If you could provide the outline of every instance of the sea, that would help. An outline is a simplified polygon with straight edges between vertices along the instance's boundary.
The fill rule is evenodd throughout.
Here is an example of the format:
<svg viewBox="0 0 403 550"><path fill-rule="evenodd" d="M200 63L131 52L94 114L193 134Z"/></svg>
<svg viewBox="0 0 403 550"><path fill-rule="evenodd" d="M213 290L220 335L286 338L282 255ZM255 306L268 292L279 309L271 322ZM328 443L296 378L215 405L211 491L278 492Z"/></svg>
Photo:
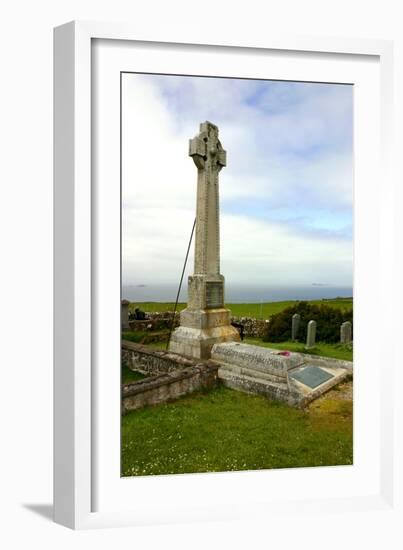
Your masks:
<svg viewBox="0 0 403 550"><path fill-rule="evenodd" d="M353 287L330 286L316 284L309 286L291 286L287 287L273 286L253 286L231 285L226 283L225 288L225 299L226 303L260 303L280 301L333 299L336 298L348 298L353 296ZM146 284L148 285L127 285L122 287L122 298L134 302L175 302L178 290L178 286L172 285ZM187 302L187 282L184 281L179 297L180 302Z"/></svg>

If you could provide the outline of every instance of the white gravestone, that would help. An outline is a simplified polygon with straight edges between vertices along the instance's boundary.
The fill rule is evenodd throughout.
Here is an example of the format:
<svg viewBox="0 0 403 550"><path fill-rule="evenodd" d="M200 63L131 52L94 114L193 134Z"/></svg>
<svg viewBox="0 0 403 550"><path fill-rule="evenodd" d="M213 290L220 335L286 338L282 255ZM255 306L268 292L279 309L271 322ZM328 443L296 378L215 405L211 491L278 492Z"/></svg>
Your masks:
<svg viewBox="0 0 403 550"><path fill-rule="evenodd" d="M219 172L226 164L226 153L218 138L218 127L207 121L200 124L200 133L189 142L189 153L197 168L197 193L194 273L188 279L188 307L180 313L180 325L172 334L169 347L170 351L203 359L210 357L212 347L216 342L239 341L239 332L230 324L231 312L224 307L224 278L220 273L219 197Z"/></svg>

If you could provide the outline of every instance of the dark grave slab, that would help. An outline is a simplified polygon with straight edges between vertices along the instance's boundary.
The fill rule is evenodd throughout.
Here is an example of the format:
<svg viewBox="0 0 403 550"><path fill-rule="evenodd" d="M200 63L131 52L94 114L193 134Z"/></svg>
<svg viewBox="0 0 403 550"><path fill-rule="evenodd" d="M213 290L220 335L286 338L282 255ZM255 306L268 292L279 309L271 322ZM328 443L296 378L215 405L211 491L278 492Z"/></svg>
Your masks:
<svg viewBox="0 0 403 550"><path fill-rule="evenodd" d="M334 377L333 375L316 366L310 366L308 365L293 372L288 374L293 378L299 382L311 388L315 388Z"/></svg>

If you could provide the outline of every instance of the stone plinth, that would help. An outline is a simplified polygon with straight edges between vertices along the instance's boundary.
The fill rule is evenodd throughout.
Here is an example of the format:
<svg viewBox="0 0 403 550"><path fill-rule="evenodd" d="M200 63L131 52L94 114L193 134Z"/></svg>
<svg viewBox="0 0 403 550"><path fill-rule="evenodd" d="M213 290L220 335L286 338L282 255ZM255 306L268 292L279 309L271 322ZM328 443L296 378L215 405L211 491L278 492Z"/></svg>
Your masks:
<svg viewBox="0 0 403 550"><path fill-rule="evenodd" d="M206 359L210 357L212 345L219 342L240 341L240 337L236 328L231 325L231 310L224 308L224 280L222 276L195 275L188 278L188 307L180 313L180 325L172 334L169 347L170 351L196 358Z"/></svg>
<svg viewBox="0 0 403 550"><path fill-rule="evenodd" d="M207 329L198 329L181 326L176 329L171 338L169 348L172 353L177 353L196 358L207 359L211 356L211 350L214 344L218 342L223 342L239 340L240 338L238 331L230 325L225 325ZM223 310L229 312L230 310Z"/></svg>

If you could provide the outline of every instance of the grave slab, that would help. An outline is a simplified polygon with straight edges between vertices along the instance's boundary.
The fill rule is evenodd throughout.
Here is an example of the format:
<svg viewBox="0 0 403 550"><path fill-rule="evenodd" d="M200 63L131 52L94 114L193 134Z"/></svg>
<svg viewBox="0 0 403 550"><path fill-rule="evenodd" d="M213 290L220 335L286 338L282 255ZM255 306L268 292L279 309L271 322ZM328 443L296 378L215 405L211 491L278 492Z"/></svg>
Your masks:
<svg viewBox="0 0 403 550"><path fill-rule="evenodd" d="M285 402L293 406L302 407L318 397L346 378L352 371L352 363L345 361L339 361L322 357L315 357L293 352L281 352L275 349L239 343L217 343L212 347L211 359L219 364L218 377L225 386L248 393L264 395L269 398Z"/></svg>

